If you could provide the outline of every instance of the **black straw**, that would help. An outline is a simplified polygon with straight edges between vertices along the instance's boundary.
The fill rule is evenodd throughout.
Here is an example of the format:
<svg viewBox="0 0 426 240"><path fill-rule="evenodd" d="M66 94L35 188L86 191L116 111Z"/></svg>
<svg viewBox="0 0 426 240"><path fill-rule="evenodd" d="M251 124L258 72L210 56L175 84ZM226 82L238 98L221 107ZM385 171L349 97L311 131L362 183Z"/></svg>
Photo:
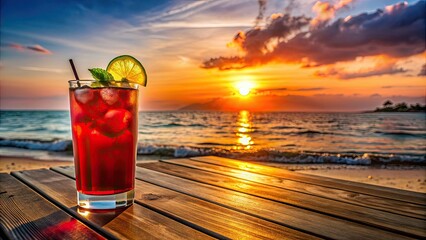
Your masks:
<svg viewBox="0 0 426 240"><path fill-rule="evenodd" d="M71 65L76 81L77 80L79 80L79 78L74 64L72 59L69 59L69 61ZM80 83L77 81L78 88L79 86L80 88Z"/></svg>
<svg viewBox="0 0 426 240"><path fill-rule="evenodd" d="M74 64L72 59L69 59L69 61L71 65L74 75L77 81L78 79L79 81L79 78Z"/></svg>

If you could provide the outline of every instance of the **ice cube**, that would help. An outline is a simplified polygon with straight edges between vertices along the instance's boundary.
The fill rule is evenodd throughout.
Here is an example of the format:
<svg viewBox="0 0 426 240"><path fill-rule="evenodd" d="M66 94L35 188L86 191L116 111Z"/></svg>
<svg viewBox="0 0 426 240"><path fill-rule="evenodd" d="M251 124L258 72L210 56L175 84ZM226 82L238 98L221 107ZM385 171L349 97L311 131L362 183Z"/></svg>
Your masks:
<svg viewBox="0 0 426 240"><path fill-rule="evenodd" d="M82 113L80 113L76 114L73 118L75 123L88 123L92 121L91 117L86 114Z"/></svg>
<svg viewBox="0 0 426 240"><path fill-rule="evenodd" d="M117 137L115 142L114 142L117 147L119 147L119 149L123 149L130 148L129 151L123 151L125 152L129 152L131 155L133 152L131 148L135 148L134 139L132 134L129 130L125 130L121 135Z"/></svg>
<svg viewBox="0 0 426 240"><path fill-rule="evenodd" d="M107 112L106 113L100 124L101 130L102 128L102 133L103 133L109 136L115 136L119 134L128 127L129 123L130 123L132 118L132 114L128 111L124 109L112 109Z"/></svg>
<svg viewBox="0 0 426 240"><path fill-rule="evenodd" d="M122 90L121 95L120 93L120 98L123 99L123 104L125 108L131 111L133 111L133 109L137 107L136 100L137 102L137 92L133 91L126 90Z"/></svg>
<svg viewBox="0 0 426 240"><path fill-rule="evenodd" d="M100 93L102 98L108 105L112 105L117 102L117 101L119 97L117 90L112 88L103 88Z"/></svg>
<svg viewBox="0 0 426 240"><path fill-rule="evenodd" d="M103 151L103 153L108 152L108 149L111 149L114 145L114 139L110 138L110 137L105 135L101 133L99 129L98 129L95 128L91 130L88 137L91 145L94 149L99 149L99 151L91 151L96 153L93 154L101 154Z"/></svg>
<svg viewBox="0 0 426 240"><path fill-rule="evenodd" d="M88 103L89 102L94 99L94 94L92 90L88 88L79 88L74 91L75 97L77 101L78 102L84 104Z"/></svg>

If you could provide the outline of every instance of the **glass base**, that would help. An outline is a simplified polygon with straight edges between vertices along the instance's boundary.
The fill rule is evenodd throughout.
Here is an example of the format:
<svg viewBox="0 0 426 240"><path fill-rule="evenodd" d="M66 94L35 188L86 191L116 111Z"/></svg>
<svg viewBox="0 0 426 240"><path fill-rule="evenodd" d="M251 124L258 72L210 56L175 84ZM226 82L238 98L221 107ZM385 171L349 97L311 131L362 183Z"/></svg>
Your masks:
<svg viewBox="0 0 426 240"><path fill-rule="evenodd" d="M134 189L126 192L116 194L108 195L92 195L84 194L78 191L77 194L78 206L87 209L114 209L128 206L133 204L134 198Z"/></svg>

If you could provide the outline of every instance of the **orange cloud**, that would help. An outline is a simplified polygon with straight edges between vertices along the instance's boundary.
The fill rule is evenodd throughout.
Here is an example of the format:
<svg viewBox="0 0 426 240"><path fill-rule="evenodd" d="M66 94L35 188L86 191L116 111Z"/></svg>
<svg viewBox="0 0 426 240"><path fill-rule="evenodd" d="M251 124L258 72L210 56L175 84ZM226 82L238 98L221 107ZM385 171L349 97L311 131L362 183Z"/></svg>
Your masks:
<svg viewBox="0 0 426 240"><path fill-rule="evenodd" d="M44 54L51 54L53 53L49 50L45 48L40 45L35 45L31 46L27 46L27 50L28 49Z"/></svg>
<svg viewBox="0 0 426 240"><path fill-rule="evenodd" d="M422 65L422 67L419 73L418 72L418 76L426 76L426 64Z"/></svg>
<svg viewBox="0 0 426 240"><path fill-rule="evenodd" d="M407 58L425 52L425 24L426 16L424 12L426 1L420 1L412 5L397 4L387 10L378 9L375 13L364 13L344 19L338 19L331 24L309 29L308 31L302 31L311 23L310 19L303 16L277 15L263 28L253 28L245 32L238 32L230 45L237 47L243 51L244 55L229 57L217 57L204 61L201 67L206 68L218 68L219 70L238 69L266 64L272 62L295 63L301 64L306 67L315 67L323 65L329 65L337 63L354 61L359 57L382 56L397 59ZM350 1L339 1L334 8L342 8ZM380 71L373 75L380 75ZM390 71L384 71L385 74Z"/></svg>
<svg viewBox="0 0 426 240"><path fill-rule="evenodd" d="M363 68L352 71L345 70L345 68L334 67L330 67L325 70L320 70L315 72L315 76L322 77L335 77L341 79L349 79L362 78L374 76L385 75L391 75L408 72L403 68L396 66L395 60L386 60L382 59L377 62L373 67Z"/></svg>
<svg viewBox="0 0 426 240"><path fill-rule="evenodd" d="M45 48L40 45L36 44L36 45L29 46L25 46L20 44L14 43L10 43L9 46L10 47L14 49L19 51L30 50L38 53L45 54L51 54L53 53L49 50Z"/></svg>
<svg viewBox="0 0 426 240"><path fill-rule="evenodd" d="M318 15L313 19L311 21L311 26L316 27L321 26L325 24L330 20L334 18L335 16L336 11L347 6L352 2L355 0L340 0L340 1L333 5L328 2L325 2L317 1L312 8L312 11L316 13Z"/></svg>
<svg viewBox="0 0 426 240"><path fill-rule="evenodd" d="M18 51L24 51L25 49L26 48L22 45L14 43L10 43L12 44L8 44L10 45L8 46Z"/></svg>

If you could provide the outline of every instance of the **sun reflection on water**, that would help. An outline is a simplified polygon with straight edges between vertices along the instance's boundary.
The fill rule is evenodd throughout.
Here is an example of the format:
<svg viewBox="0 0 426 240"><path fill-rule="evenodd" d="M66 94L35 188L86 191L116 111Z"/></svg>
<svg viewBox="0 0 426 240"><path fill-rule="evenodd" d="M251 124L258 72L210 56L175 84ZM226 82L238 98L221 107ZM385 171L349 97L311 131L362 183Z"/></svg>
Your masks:
<svg viewBox="0 0 426 240"><path fill-rule="evenodd" d="M252 138L249 133L253 131L252 128L252 123L250 117L250 113L244 110L239 112L239 114L237 122L237 126L238 126L236 131L237 141L237 146L234 148L239 150L242 149L248 150L251 149L254 142Z"/></svg>

